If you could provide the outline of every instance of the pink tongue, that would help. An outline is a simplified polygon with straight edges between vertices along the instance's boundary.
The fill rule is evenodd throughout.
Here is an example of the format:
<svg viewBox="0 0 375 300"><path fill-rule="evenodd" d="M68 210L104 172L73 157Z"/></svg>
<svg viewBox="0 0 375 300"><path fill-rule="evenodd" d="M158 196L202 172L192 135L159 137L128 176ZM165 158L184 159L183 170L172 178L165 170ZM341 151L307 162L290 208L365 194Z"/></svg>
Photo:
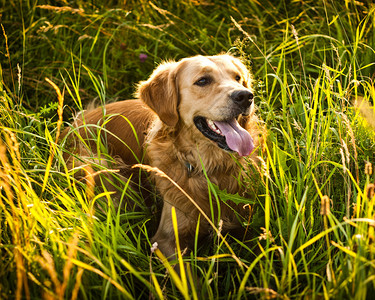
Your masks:
<svg viewBox="0 0 375 300"><path fill-rule="evenodd" d="M240 126L236 119L226 122L218 121L214 121L214 124L219 128L221 132L226 138L226 142L230 149L237 152L241 156L247 156L254 150L253 140L248 131Z"/></svg>

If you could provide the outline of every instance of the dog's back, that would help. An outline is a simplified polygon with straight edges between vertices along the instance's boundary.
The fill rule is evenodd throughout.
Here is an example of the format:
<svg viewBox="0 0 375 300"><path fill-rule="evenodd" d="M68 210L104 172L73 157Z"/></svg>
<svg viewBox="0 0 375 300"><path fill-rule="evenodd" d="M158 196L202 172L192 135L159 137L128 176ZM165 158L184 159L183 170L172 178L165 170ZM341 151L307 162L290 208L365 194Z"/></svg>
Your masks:
<svg viewBox="0 0 375 300"><path fill-rule="evenodd" d="M144 146L145 140L148 130L155 118L155 113L150 110L144 103L139 100L128 100L111 103L105 106L82 112L73 124L79 134L90 147L90 150L95 152L98 136L108 149L108 153L112 156L121 158L124 164L131 165L141 162L144 157ZM72 145L72 141L76 142L77 138L73 137L68 139L68 146L75 152L82 155L82 143L76 143L76 145ZM69 129L65 134L73 129Z"/></svg>
<svg viewBox="0 0 375 300"><path fill-rule="evenodd" d="M145 205L151 205L148 200L150 187L147 176L141 175L138 169L132 169L132 165L139 163L148 163L148 159L145 155L145 142L150 126L153 124L156 114L143 103L139 100L127 100L112 103L103 107L101 106L81 112L76 118L71 127L66 128L61 137L62 140L67 140L65 144L68 151L64 152L64 158L68 169L75 169L74 176L77 178L90 178L95 181L96 185L104 185L107 191L115 192L115 205L121 198L123 184L132 178L131 189L140 191L145 199Z"/></svg>

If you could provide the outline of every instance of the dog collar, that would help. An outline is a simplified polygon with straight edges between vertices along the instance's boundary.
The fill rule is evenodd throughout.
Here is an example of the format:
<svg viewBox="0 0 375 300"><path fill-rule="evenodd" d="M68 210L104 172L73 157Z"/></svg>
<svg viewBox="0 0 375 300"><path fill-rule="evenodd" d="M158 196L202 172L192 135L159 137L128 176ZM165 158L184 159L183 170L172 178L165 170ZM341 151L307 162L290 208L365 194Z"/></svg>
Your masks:
<svg viewBox="0 0 375 300"><path fill-rule="evenodd" d="M184 164L187 170L188 175L189 179L192 175L193 170L194 172L194 167L188 162L186 160Z"/></svg>

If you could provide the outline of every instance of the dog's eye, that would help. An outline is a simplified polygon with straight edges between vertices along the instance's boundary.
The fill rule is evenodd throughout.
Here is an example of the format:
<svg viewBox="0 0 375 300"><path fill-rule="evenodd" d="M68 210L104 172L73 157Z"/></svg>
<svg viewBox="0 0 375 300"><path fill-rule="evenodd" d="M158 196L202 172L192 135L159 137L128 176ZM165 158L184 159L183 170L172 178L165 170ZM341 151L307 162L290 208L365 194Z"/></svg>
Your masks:
<svg viewBox="0 0 375 300"><path fill-rule="evenodd" d="M196 85L201 86L205 86L211 83L212 81L213 80L209 77L203 77L201 78L194 83Z"/></svg>
<svg viewBox="0 0 375 300"><path fill-rule="evenodd" d="M241 76L239 75L238 74L235 78L235 79L238 83L241 79Z"/></svg>

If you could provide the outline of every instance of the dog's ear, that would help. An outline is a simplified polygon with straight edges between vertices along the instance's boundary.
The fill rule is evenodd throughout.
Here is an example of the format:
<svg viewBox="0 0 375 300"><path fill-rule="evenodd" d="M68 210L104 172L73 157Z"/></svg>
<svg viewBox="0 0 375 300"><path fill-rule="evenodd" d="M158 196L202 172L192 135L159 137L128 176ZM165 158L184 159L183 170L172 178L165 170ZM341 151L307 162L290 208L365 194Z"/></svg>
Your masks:
<svg viewBox="0 0 375 300"><path fill-rule="evenodd" d="M178 92L177 75L179 62L167 62L160 65L152 74L148 80L140 83L137 90L136 96L149 106L167 126L175 126L179 120L179 116L177 108L178 106Z"/></svg>

